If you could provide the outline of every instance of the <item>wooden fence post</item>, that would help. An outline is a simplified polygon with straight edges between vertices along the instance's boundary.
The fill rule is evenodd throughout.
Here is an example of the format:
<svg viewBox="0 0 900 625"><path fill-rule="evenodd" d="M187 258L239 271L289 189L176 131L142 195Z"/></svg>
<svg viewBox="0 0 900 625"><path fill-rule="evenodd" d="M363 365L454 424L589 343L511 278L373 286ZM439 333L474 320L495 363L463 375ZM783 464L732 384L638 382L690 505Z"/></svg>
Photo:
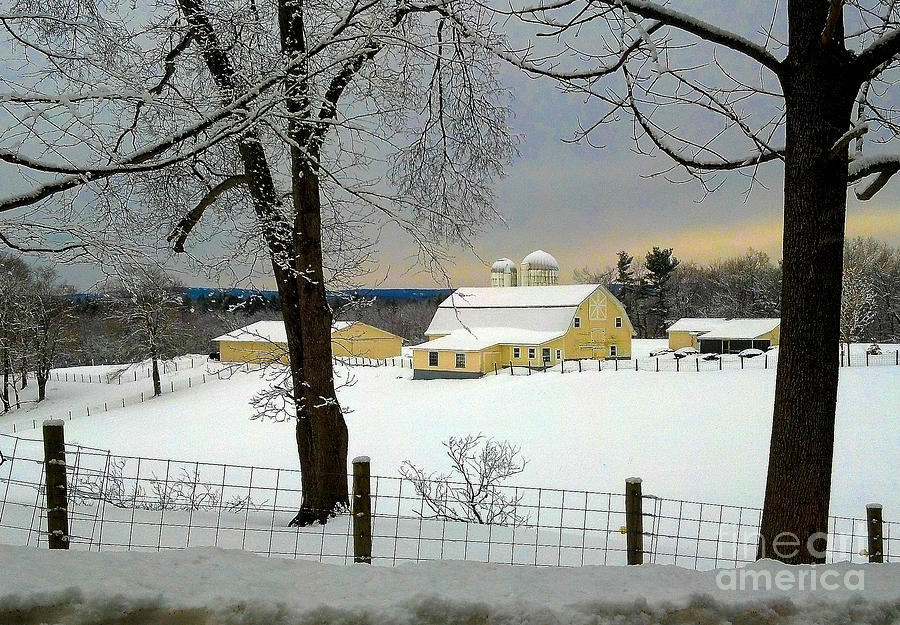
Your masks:
<svg viewBox="0 0 900 625"><path fill-rule="evenodd" d="M531 361L529 358L528 363L528 375L531 375Z"/></svg>
<svg viewBox="0 0 900 625"><path fill-rule="evenodd" d="M676 372L680 372L680 359L678 358L676 358Z"/></svg>
<svg viewBox="0 0 900 625"><path fill-rule="evenodd" d="M511 359L510 361L510 375L513 376L514 374L513 363Z"/></svg>
<svg viewBox="0 0 900 625"><path fill-rule="evenodd" d="M656 360L656 372L659 372L659 357L658 357L654 360Z"/></svg>
<svg viewBox="0 0 900 625"><path fill-rule="evenodd" d="M625 505L626 521L627 565L633 565L643 564L643 530L642 507L641 479L636 477L626 478Z"/></svg>
<svg viewBox="0 0 900 625"><path fill-rule="evenodd" d="M498 375L498 367L496 362L494 362L494 367L495 375Z"/></svg>
<svg viewBox="0 0 900 625"><path fill-rule="evenodd" d="M638 371L638 360L639 359L635 358L635 371Z"/></svg>
<svg viewBox="0 0 900 625"><path fill-rule="evenodd" d="M578 361L579 373L583 372L582 371L582 361L580 358Z"/></svg>
<svg viewBox="0 0 900 625"><path fill-rule="evenodd" d="M69 549L69 537L67 507L67 482L64 430L63 420L48 419L43 422L43 432L44 450L48 540L50 549Z"/></svg>
<svg viewBox="0 0 900 625"><path fill-rule="evenodd" d="M614 367L615 371L618 371L618 359L617 357L614 361Z"/></svg>
<svg viewBox="0 0 900 625"><path fill-rule="evenodd" d="M352 509L354 545L354 562L371 564L372 545L371 522L370 475L370 458L366 456L361 456L353 459L353 504Z"/></svg>
<svg viewBox="0 0 900 625"><path fill-rule="evenodd" d="M882 512L882 505L877 503L871 503L866 505L867 519L868 549L867 548L869 563L883 563L883 559Z"/></svg>
<svg viewBox="0 0 900 625"><path fill-rule="evenodd" d="M698 372L700 371L699 366L699 356L695 358L696 367L696 371Z"/></svg>

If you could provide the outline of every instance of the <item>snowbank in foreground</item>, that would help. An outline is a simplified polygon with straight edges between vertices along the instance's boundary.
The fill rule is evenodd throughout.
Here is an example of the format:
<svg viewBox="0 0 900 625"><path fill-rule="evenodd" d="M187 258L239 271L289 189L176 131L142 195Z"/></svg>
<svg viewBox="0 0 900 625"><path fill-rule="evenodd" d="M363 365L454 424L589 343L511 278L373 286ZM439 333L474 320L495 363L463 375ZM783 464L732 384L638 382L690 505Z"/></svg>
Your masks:
<svg viewBox="0 0 900 625"><path fill-rule="evenodd" d="M892 623L900 620L900 565L833 565L818 567L788 567L769 561L745 569L765 575L795 577L804 569L810 575L833 571L827 584L838 583L838 590L730 590L717 584L717 572L699 572L657 565L560 569L447 562L406 565L387 569L362 565L344 566L268 559L236 551L201 549L159 553L104 553L64 552L0 546L0 622L37 623L50 621L76 625L101 622L134 623L312 624L359 623L374 625L485 623L528 625L572 624L729 623ZM842 587L851 572L850 588Z"/></svg>

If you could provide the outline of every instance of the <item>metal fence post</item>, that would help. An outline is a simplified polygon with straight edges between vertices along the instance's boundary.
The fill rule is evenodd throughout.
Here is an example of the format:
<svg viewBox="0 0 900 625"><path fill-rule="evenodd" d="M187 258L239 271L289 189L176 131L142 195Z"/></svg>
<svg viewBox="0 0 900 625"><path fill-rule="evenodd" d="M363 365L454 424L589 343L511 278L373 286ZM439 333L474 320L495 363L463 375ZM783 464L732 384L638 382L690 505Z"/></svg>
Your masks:
<svg viewBox="0 0 900 625"><path fill-rule="evenodd" d="M69 537L67 507L67 486L66 463L63 421L58 419L48 419L43 422L43 430L47 516L48 539L49 549L69 549Z"/></svg>
<svg viewBox="0 0 900 625"><path fill-rule="evenodd" d="M637 477L626 478L625 503L626 523L627 565L636 565L643 564L643 529L642 506L641 479Z"/></svg>
<svg viewBox="0 0 900 625"><path fill-rule="evenodd" d="M868 550L868 558L870 563L884 563L883 551L882 520L882 505L877 503L871 503L866 505L867 520Z"/></svg>
<svg viewBox="0 0 900 625"><path fill-rule="evenodd" d="M371 519L370 478L370 458L366 456L361 456L353 459L353 505L352 509L354 546L354 562L371 564L372 544Z"/></svg>

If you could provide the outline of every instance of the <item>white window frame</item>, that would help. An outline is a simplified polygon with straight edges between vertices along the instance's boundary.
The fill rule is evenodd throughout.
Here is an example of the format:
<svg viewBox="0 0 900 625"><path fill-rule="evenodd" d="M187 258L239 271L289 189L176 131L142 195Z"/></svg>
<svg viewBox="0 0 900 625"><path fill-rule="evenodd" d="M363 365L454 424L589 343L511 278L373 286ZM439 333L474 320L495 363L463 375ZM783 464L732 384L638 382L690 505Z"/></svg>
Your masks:
<svg viewBox="0 0 900 625"><path fill-rule="evenodd" d="M616 317L615 320L615 327L620 329L623 325L623 321L622 317Z"/></svg>
<svg viewBox="0 0 900 625"><path fill-rule="evenodd" d="M557 361L563 360L562 359L562 350L560 349L556 349L555 352L555 356Z"/></svg>
<svg viewBox="0 0 900 625"><path fill-rule="evenodd" d="M615 344L609 346L609 353L610 357L618 357L617 349L617 345L613 345Z"/></svg>
<svg viewBox="0 0 900 625"><path fill-rule="evenodd" d="M466 368L466 356L465 352L455 353L455 368ZM462 364L460 364L460 357L462 357Z"/></svg>
<svg viewBox="0 0 900 625"><path fill-rule="evenodd" d="M574 317L573 326L575 328L580 328L581 326L581 319L579 316L575 316L577 317Z"/></svg>
<svg viewBox="0 0 900 625"><path fill-rule="evenodd" d="M428 356L428 367L435 367L439 366L439 352L435 351L429 351ZM432 364L432 355L434 355L434 364Z"/></svg>
<svg viewBox="0 0 900 625"><path fill-rule="evenodd" d="M534 347L529 347L528 350L528 359L531 360L536 359L536 348Z"/></svg>
<svg viewBox="0 0 900 625"><path fill-rule="evenodd" d="M547 347L542 347L541 361L543 365L543 363L551 361L552 353L551 348ZM545 357L545 349L546 351L546 360Z"/></svg>
<svg viewBox="0 0 900 625"><path fill-rule="evenodd" d="M521 348L519 347L513 347L513 358L517 359L521 357Z"/></svg>

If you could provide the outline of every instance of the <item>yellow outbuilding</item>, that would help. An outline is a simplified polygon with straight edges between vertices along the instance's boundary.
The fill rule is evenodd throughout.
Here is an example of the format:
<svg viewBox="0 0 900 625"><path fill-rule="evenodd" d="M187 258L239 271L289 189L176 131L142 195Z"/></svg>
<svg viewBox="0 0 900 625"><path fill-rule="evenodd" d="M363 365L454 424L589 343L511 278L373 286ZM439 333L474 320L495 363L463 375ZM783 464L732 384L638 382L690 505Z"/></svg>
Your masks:
<svg viewBox="0 0 900 625"><path fill-rule="evenodd" d="M285 364L289 362L285 327L282 321L260 321L212 339L219 344L220 361L225 362L246 362L265 363L275 361ZM401 355L402 338L384 330L359 321L344 322L338 321L332 326L332 355L339 357L363 357L375 359L382 359Z"/></svg>
<svg viewBox="0 0 900 625"><path fill-rule="evenodd" d="M727 320L724 318L682 318L667 328L669 347L672 351L688 347L699 349L698 336L708 332L720 324Z"/></svg>
<svg viewBox="0 0 900 625"><path fill-rule="evenodd" d="M513 287L461 288L441 303L425 334L429 340L412 348L414 379L478 377L497 368L512 366L550 367L565 360L630 358L633 327L622 304L601 284L580 284Z"/></svg>
<svg viewBox="0 0 900 625"><path fill-rule="evenodd" d="M738 353L745 349L754 348L764 351L779 344L780 336L780 318L737 318L733 319L715 318L681 318L667 329L670 349L675 350L686 347L693 347L703 353Z"/></svg>

